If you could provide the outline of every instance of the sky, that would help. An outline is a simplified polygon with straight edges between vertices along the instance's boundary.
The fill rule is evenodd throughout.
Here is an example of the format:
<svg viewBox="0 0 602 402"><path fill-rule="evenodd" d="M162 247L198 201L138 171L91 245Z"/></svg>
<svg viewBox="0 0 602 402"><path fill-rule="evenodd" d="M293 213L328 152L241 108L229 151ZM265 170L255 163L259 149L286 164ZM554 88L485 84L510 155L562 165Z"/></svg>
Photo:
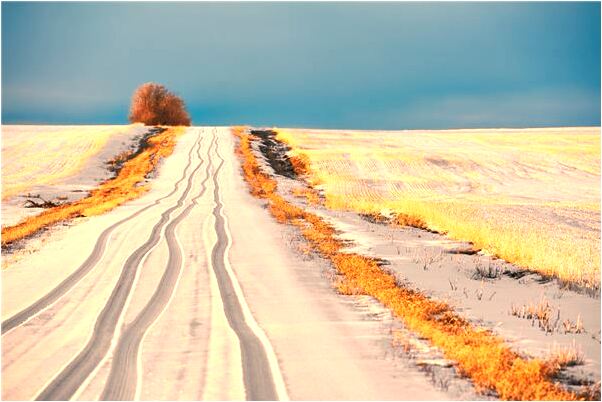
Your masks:
<svg viewBox="0 0 602 402"><path fill-rule="evenodd" d="M104 3L22 3L2 2L2 124L126 124L131 95L138 85L150 81L162 83L184 99L195 125L247 124L261 126L375 129L577 126L600 126L600 3Z"/></svg>

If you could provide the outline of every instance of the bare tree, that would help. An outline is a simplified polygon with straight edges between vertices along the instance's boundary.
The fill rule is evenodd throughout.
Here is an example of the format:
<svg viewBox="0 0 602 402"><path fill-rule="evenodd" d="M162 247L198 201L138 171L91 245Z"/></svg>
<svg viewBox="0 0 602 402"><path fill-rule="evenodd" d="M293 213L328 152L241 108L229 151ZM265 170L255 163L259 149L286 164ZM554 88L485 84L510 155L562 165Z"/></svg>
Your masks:
<svg viewBox="0 0 602 402"><path fill-rule="evenodd" d="M129 119L132 123L139 122L149 125L181 125L188 126L192 123L186 108L183 100L160 84L150 82L141 85L136 89L132 97Z"/></svg>

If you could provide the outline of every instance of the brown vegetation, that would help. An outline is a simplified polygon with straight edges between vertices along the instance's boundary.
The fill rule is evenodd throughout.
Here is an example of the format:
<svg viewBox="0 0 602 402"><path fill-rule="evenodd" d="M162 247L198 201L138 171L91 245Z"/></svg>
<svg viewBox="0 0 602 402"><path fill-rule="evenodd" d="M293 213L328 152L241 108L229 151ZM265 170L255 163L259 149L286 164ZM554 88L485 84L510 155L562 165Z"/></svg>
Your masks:
<svg viewBox="0 0 602 402"><path fill-rule="evenodd" d="M550 355L549 361L553 364L557 365L560 368L575 366L584 364L585 360L585 357L581 349L576 346L574 339L572 345L565 347L555 345L552 349Z"/></svg>
<svg viewBox="0 0 602 402"><path fill-rule="evenodd" d="M292 193L295 197L304 198L306 199L309 205L322 205L322 200L318 192L314 189L310 187L300 187L292 190Z"/></svg>
<svg viewBox="0 0 602 402"><path fill-rule="evenodd" d="M478 390L495 390L501 399L516 400L576 400L578 396L563 389L551 380L558 366L538 359L526 359L510 349L502 340L491 332L474 326L454 312L446 303L430 299L421 293L400 284L393 275L381 269L376 259L343 251L344 243L335 237L336 230L316 215L308 212L288 202L276 193L277 182L261 170L250 144L252 137L246 133L244 127L235 127L232 132L240 139L237 151L242 160L243 173L252 194L268 201L268 209L279 222L297 226L313 250L331 262L341 276L337 286L342 293L371 295L392 311L407 327L443 350L446 358L455 361L459 371L472 379Z"/></svg>
<svg viewBox="0 0 602 402"><path fill-rule="evenodd" d="M297 176L303 176L309 174L310 170L309 165L309 159L306 155L302 154L297 154L295 155L290 155L289 159Z"/></svg>
<svg viewBox="0 0 602 402"><path fill-rule="evenodd" d="M553 308L545 297L542 296L537 304L532 302L519 306L512 304L510 311L511 315L521 318L531 320L533 327L537 321L540 330L541 329L547 333L561 332L568 333L580 333L584 331L584 327L580 315L578 315L575 322L568 318L560 322L560 309L557 309L555 314Z"/></svg>
<svg viewBox="0 0 602 402"><path fill-rule="evenodd" d="M131 158L133 154L133 150L125 150L116 155L112 158L106 162L108 170L112 172L118 172L126 161Z"/></svg>
<svg viewBox="0 0 602 402"><path fill-rule="evenodd" d="M400 226L409 226L418 228L423 229L428 229L427 224L421 219L417 217L408 215L403 213L396 213L396 214L393 220L393 224Z"/></svg>
<svg viewBox="0 0 602 402"><path fill-rule="evenodd" d="M150 82L141 85L137 88L132 97L129 119L132 123L140 122L149 125L190 126L191 120L184 103L182 99L168 90L162 85Z"/></svg>
<svg viewBox="0 0 602 402"><path fill-rule="evenodd" d="M56 200L48 200L44 198L40 195L34 195L28 194L26 197L27 199L23 206L25 208L48 208L55 207L62 204L63 200L57 197Z"/></svg>
<svg viewBox="0 0 602 402"><path fill-rule="evenodd" d="M180 128L170 128L146 139L149 145L134 157L126 161L115 178L105 181L97 188L91 192L89 196L80 200L50 208L35 216L29 217L16 225L2 228L2 247L36 233L43 228L54 224L80 216L90 216L104 213L125 202L138 197L149 190L149 185L140 185L149 173L155 169L161 159L171 154L176 143L176 137L184 131Z"/></svg>

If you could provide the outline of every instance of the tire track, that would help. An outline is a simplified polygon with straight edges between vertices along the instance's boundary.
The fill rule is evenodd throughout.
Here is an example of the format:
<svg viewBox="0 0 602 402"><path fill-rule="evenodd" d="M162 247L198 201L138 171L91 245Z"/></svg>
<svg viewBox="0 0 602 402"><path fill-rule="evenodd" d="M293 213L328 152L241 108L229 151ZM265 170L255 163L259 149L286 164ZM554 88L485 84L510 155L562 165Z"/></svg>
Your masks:
<svg viewBox="0 0 602 402"><path fill-rule="evenodd" d="M92 372L109 350L118 323L122 315L125 304L134 282L139 265L148 253L160 240L162 230L170 218L171 213L182 206L192 187L192 179L203 164L199 164L189 175L186 189L175 205L163 212L160 219L153 228L150 236L146 242L135 250L126 261L123 267L122 272L105 306L98 317L91 337L84 349L37 395L36 400L68 400L75 394L80 386ZM197 145L200 149L200 140Z"/></svg>
<svg viewBox="0 0 602 402"><path fill-rule="evenodd" d="M213 210L217 240L212 250L211 257L211 262L217 281L224 308L224 313L231 327L239 338L241 351L244 386L247 400L270 400L287 399L286 391L281 380L276 388L272 371L272 365L262 341L251 325L254 321L251 315L245 313L240 300L243 296L240 291L233 283L235 279L226 266L227 253L230 243L226 228L226 222L223 213L223 206L220 196L220 189L218 179L218 175L225 161L216 149L216 154L219 158L220 162L213 176L214 190L213 194L215 206ZM278 371L278 366L273 368Z"/></svg>
<svg viewBox="0 0 602 402"><path fill-rule="evenodd" d="M2 322L1 327L1 335L3 336L15 328L28 321L38 314L52 305L68 292L92 270L104 255L108 241L115 229L126 222L138 216L149 209L157 205L162 201L170 197L178 191L181 183L185 180L188 170L192 163L192 157L195 146L193 145L189 152L188 162L185 168L182 176L175 185L173 190L167 195L157 199L152 203L123 219L110 226L101 233L92 252L76 271L71 274L51 291L28 307ZM201 138L194 144L200 147Z"/></svg>
<svg viewBox="0 0 602 402"><path fill-rule="evenodd" d="M200 192L180 215L169 223L165 231L165 235L169 250L168 262L164 273L153 295L145 307L127 327L122 334L115 350L110 373L100 398L102 400L133 400L139 387L138 380L138 358L141 343L147 331L167 307L177 286L182 269L182 251L175 232L177 227L189 214L206 191L206 183L210 176L211 161L208 162L205 178L202 180ZM211 146L217 146L215 134L213 140L208 150L208 158L210 159ZM201 153L197 151L199 157L202 161Z"/></svg>

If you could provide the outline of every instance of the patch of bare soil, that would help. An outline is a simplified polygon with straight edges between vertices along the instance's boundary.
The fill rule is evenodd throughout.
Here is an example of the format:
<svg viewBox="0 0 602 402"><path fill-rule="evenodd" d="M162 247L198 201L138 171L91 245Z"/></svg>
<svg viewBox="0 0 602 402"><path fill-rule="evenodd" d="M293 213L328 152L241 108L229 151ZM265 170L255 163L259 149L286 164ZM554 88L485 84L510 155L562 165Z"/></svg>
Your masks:
<svg viewBox="0 0 602 402"><path fill-rule="evenodd" d="M290 149L287 145L275 139L276 135L276 132L269 130L251 130L251 134L259 137L261 141L259 145L259 149L265 160L270 166L275 174L292 179L298 178L292 164L286 154Z"/></svg>

